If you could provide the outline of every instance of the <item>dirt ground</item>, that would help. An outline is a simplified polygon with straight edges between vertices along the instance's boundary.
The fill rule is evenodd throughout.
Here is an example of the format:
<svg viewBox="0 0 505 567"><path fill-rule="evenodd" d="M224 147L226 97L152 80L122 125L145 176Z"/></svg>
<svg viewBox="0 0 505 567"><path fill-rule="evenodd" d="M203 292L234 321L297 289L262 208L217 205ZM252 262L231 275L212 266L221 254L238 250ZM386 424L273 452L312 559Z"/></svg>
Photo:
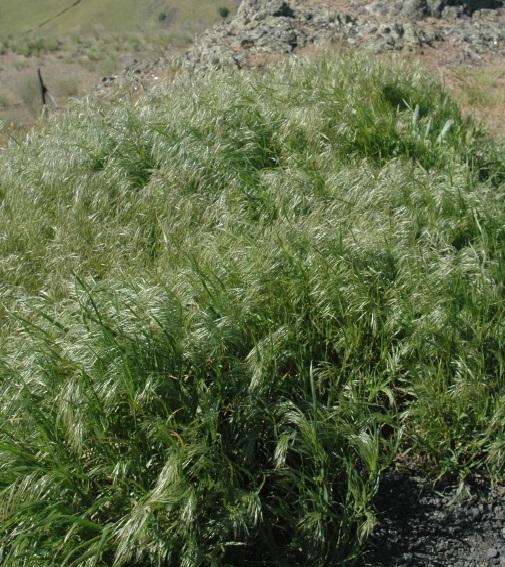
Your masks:
<svg viewBox="0 0 505 567"><path fill-rule="evenodd" d="M479 478L467 484L462 493L452 484L429 486L416 470L403 469L389 472L383 478L375 503L378 519L376 530L367 545L364 560L359 567L468 567L505 566L505 508L504 493L502 489L492 489Z"/></svg>

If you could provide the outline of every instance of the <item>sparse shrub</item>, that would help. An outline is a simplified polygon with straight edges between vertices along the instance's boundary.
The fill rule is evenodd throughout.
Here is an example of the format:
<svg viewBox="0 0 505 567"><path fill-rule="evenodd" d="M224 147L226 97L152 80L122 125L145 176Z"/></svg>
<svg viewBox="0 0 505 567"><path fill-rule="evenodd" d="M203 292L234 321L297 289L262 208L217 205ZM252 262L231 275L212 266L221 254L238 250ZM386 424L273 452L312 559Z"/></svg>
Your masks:
<svg viewBox="0 0 505 567"><path fill-rule="evenodd" d="M80 83L81 77L77 76L68 76L66 77L62 77L53 81L52 86L53 95L59 99L57 100L64 100L69 97L73 97L77 96L80 92Z"/></svg>
<svg viewBox="0 0 505 567"><path fill-rule="evenodd" d="M223 7L219 7L218 11L221 18L226 19L230 14L230 10L228 7L222 6Z"/></svg>
<svg viewBox="0 0 505 567"><path fill-rule="evenodd" d="M13 87L20 98L24 106L34 115L40 114L41 108L41 95L36 74L35 71L32 75L27 73L21 76L15 87Z"/></svg>

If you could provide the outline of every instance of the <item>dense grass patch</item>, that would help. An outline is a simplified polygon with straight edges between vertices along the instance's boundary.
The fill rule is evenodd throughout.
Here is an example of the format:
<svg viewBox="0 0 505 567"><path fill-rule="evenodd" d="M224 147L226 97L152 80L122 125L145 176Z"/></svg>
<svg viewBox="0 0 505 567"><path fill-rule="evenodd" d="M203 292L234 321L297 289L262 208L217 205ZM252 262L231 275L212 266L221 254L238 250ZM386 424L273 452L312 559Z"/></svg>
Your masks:
<svg viewBox="0 0 505 567"><path fill-rule="evenodd" d="M453 474L463 478L476 469L501 480L505 445L503 408L505 232L503 155L432 80L420 73L380 67L350 56L285 65L260 74L217 74L193 85L187 78L132 105L84 102L0 157L0 257L2 340L0 428L0 558L6 566L92 565L109 566L333 565L351 563L374 524L371 502L382 470L405 451L435 475Z"/></svg>

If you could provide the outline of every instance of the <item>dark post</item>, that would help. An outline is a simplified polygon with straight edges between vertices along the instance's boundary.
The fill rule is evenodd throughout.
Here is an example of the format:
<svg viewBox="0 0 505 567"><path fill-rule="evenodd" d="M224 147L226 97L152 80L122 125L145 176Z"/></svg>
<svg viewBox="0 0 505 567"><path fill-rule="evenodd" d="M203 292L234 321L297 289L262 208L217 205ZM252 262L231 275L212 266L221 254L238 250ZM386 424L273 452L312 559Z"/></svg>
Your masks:
<svg viewBox="0 0 505 567"><path fill-rule="evenodd" d="M39 69L38 67L38 75L40 91L41 92L42 104L44 108L46 107L48 90L43 80L40 67Z"/></svg>

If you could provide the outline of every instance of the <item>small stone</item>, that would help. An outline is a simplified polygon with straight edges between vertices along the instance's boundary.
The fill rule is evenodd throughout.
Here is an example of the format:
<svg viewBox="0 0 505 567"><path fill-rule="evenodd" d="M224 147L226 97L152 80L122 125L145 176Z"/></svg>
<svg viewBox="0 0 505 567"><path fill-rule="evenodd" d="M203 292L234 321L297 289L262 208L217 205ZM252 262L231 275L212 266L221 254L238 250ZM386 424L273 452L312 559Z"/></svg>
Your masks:
<svg viewBox="0 0 505 567"><path fill-rule="evenodd" d="M474 521L474 522L479 520L481 516L481 513L479 509L477 508L472 508L470 511L469 516L472 521Z"/></svg>
<svg viewBox="0 0 505 567"><path fill-rule="evenodd" d="M499 553L497 549L495 548L489 548L486 553L486 559L488 560L495 559L499 557Z"/></svg>
<svg viewBox="0 0 505 567"><path fill-rule="evenodd" d="M494 511L494 515L496 519L496 520L501 521L505 520L505 512L503 508L501 507L495 507Z"/></svg>

